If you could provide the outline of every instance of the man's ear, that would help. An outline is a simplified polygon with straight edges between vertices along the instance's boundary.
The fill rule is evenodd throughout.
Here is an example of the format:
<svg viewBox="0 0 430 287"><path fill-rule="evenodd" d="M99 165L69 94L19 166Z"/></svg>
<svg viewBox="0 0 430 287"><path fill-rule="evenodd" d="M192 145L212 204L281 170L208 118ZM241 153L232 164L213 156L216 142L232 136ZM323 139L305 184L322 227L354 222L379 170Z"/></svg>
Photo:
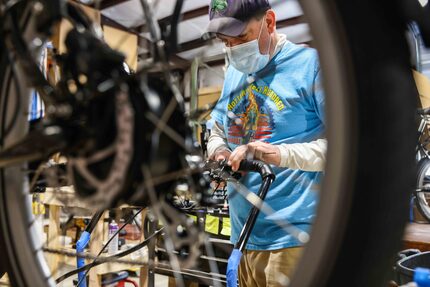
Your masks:
<svg viewBox="0 0 430 287"><path fill-rule="evenodd" d="M268 28L268 32L271 33L275 32L276 28L276 17L275 12L271 9L269 9L266 13L266 23Z"/></svg>

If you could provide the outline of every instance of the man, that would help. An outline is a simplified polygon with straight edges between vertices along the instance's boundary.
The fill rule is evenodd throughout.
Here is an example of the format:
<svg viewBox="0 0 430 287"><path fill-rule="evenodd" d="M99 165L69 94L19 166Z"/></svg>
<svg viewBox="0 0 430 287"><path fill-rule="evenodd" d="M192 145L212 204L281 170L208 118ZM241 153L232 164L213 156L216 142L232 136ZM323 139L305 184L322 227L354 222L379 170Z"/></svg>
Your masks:
<svg viewBox="0 0 430 287"><path fill-rule="evenodd" d="M267 195L266 201L276 213L270 215L260 214L251 234L239 268L239 286L285 286L292 274L302 251L303 242L286 232L276 224L275 220L287 221L303 231L308 232L315 215L318 187L320 185L325 161L326 141L324 137L324 97L320 82L320 70L316 51L287 41L286 36L278 34L276 30L276 16L267 0L212 0L210 8L210 22L206 32L214 33L225 45L229 63L221 98L211 115L214 123L208 145L209 157L216 160L227 159L233 170L237 170L242 159L251 157L271 164L277 176ZM242 196L234 194L234 188L228 187L232 229L231 240L235 243L248 215L251 206ZM257 192L261 182L259 175L249 173L242 178L241 182L252 192Z"/></svg>

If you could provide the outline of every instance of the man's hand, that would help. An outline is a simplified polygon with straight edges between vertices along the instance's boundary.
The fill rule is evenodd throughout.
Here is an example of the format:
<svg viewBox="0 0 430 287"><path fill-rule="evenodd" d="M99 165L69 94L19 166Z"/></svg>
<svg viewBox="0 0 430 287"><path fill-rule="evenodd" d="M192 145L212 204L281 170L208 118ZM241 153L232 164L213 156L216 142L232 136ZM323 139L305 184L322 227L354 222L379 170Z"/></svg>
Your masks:
<svg viewBox="0 0 430 287"><path fill-rule="evenodd" d="M220 161L227 160L228 160L231 154L231 152L230 150L222 149L224 150L217 151L209 158L212 160ZM214 191L215 190L220 188L224 188L226 184L223 180L223 182L214 182L214 181L210 184Z"/></svg>
<svg viewBox="0 0 430 287"><path fill-rule="evenodd" d="M263 142L258 141L254 142L248 144L237 147L231 154L229 158L228 164L231 165L233 171L238 171L241 161L245 159L253 159L262 161L268 164L272 164L278 166L279 166L280 162L280 153L279 148L275 145L270 144Z"/></svg>
<svg viewBox="0 0 430 287"><path fill-rule="evenodd" d="M231 154L231 151L229 150L224 149L224 150L217 151L209 158L217 161L228 160Z"/></svg>

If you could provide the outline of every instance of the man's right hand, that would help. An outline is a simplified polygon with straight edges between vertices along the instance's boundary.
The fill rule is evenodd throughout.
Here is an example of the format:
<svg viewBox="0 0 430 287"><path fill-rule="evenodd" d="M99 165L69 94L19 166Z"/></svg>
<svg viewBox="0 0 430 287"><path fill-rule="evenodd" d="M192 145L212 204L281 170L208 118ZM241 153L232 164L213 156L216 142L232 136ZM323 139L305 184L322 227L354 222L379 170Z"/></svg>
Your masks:
<svg viewBox="0 0 430 287"><path fill-rule="evenodd" d="M219 150L221 151L217 151L209 158L217 161L228 160L231 154L231 151L227 150Z"/></svg>
<svg viewBox="0 0 430 287"><path fill-rule="evenodd" d="M228 160L231 154L231 151L224 149L225 150L216 151L209 159L213 160L218 161ZM217 189L224 188L226 184L226 182L222 181L224 182L212 182L211 185L214 190Z"/></svg>

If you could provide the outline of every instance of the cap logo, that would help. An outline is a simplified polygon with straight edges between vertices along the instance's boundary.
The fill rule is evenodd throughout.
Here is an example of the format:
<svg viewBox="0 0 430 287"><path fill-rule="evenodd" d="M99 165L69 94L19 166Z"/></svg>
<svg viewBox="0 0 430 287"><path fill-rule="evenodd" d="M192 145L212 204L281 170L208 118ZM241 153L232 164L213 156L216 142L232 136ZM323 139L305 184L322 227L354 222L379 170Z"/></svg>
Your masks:
<svg viewBox="0 0 430 287"><path fill-rule="evenodd" d="M218 13L220 13L224 11L227 7L228 5L227 0L213 0L212 2L211 9Z"/></svg>

